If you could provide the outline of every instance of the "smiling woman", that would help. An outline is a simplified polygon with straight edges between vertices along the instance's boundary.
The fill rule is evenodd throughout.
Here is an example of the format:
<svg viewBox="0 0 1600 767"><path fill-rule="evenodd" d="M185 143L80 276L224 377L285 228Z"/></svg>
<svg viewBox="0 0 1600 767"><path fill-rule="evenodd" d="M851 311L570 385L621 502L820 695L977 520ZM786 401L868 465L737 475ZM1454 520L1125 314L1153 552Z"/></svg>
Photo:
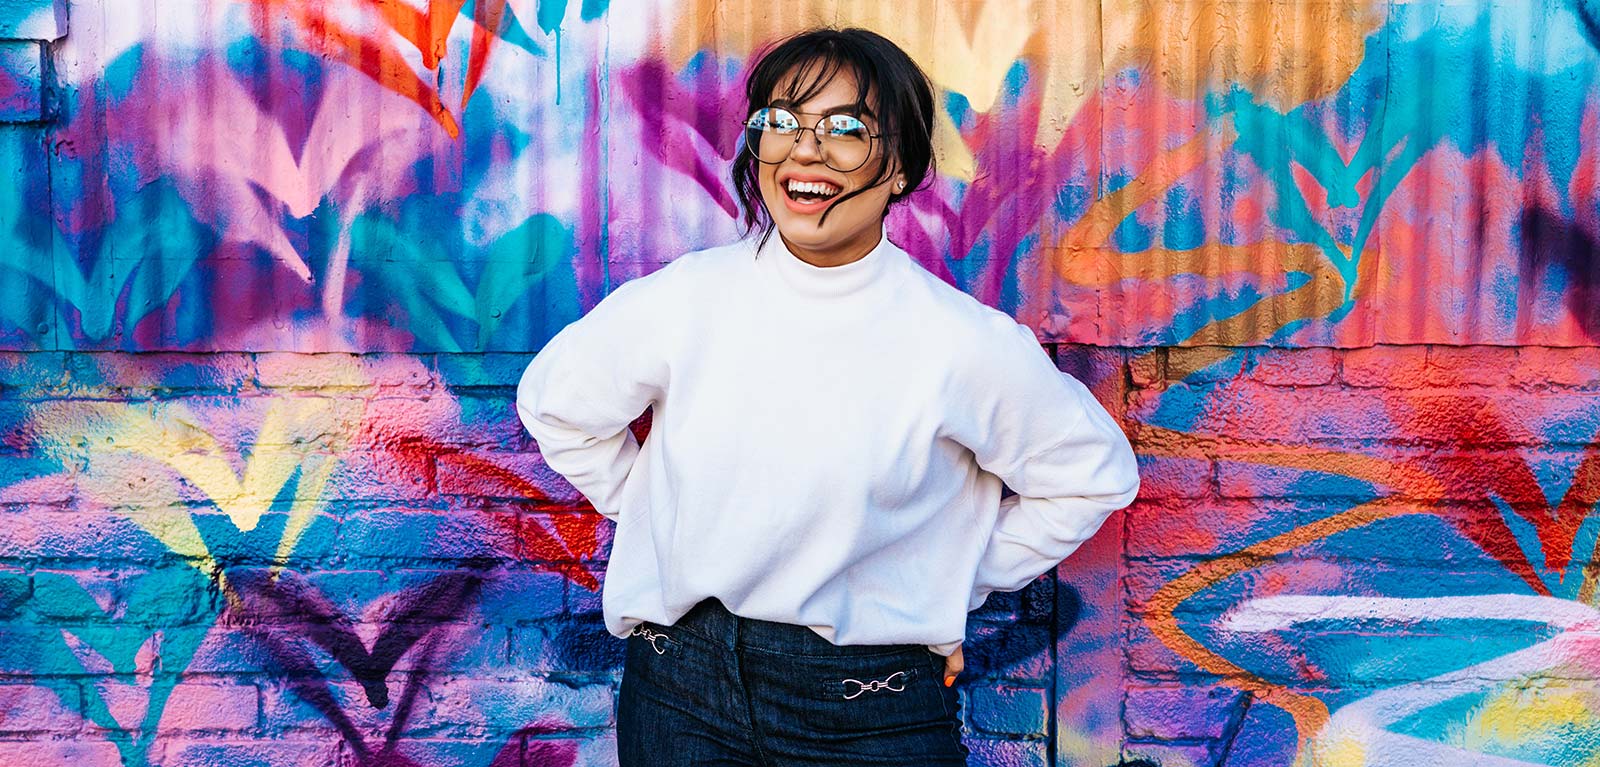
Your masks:
<svg viewBox="0 0 1600 767"><path fill-rule="evenodd" d="M1080 382L1059 372L1029 329L934 277L884 236L884 215L922 183L931 166L932 87L920 69L896 45L869 30L820 28L785 39L761 57L748 78L743 149L732 170L747 229L739 242L682 255L653 274L628 282L554 337L529 366L518 387L517 411L548 462L617 525L602 598L607 629L628 642L616 713L620 765L959 765L967 762L954 677L962 670L966 615L995 591L1016 591L1055 566L1134 496L1138 483L1133 454L1120 430ZM648 407L653 426L642 444L627 426ZM1018 492L1002 501L1002 482Z"/></svg>

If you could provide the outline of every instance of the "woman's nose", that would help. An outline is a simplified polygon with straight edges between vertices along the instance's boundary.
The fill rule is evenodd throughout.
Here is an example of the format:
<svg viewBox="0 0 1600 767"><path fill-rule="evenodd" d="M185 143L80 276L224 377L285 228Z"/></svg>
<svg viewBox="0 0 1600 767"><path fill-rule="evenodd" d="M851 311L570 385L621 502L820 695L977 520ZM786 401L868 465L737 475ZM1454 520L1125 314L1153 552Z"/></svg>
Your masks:
<svg viewBox="0 0 1600 767"><path fill-rule="evenodd" d="M798 161L816 162L821 156L821 146L814 130L802 130L796 140L796 145L790 155Z"/></svg>

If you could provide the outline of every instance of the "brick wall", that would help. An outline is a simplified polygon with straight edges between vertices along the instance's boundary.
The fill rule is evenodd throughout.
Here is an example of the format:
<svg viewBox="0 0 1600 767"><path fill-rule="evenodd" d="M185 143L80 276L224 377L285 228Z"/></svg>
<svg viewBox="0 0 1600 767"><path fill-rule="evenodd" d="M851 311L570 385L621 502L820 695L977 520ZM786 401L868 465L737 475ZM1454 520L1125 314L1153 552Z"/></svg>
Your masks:
<svg viewBox="0 0 1600 767"><path fill-rule="evenodd" d="M1593 680L1566 630L1589 620L1595 557L1594 505L1600 493L1595 437L1600 424L1600 355L1569 348L1417 345L1341 350L1159 350L1135 367L1128 413L1146 469L1140 500L1124 514L1127 689L1123 713L1128 753L1163 763L1288 764L1299 748L1332 765L1376 751L1405 764L1444 764L1486 747L1508 749L1542 738L1559 748L1578 748L1586 736L1552 720L1554 708L1588 701ZM1282 736L1291 731L1319 733L1309 747Z"/></svg>
<svg viewBox="0 0 1600 767"><path fill-rule="evenodd" d="M612 528L541 462L510 408L525 355L10 353L0 355L0 406L13 413L0 437L6 486L0 506L0 638L9 649L0 694L0 750L15 764L381 764L386 742L417 764L606 764L623 646L602 627L599 598ZM975 617L963 689L970 746L989 763L1046 763L1053 696L1051 653L1060 630L1053 578L1021 593L996 595Z"/></svg>
<svg viewBox="0 0 1600 767"><path fill-rule="evenodd" d="M509 408L524 355L32 353L0 356L0 405L9 410L0 548L0 604L9 673L0 687L0 743L38 763L299 764L375 760L390 737L420 764L585 763L607 758L621 646L600 625L597 585L603 578L611 528L542 464ZM1061 368L1086 380L1134 437L1144 481L1140 499L1053 576L1015 594L998 594L972 617L962 689L967 741L983 764L1070 762L1086 728L1113 721L1123 757L1161 764L1289 764L1299 747L1293 732L1319 732L1316 750L1372 741L1371 729L1425 719L1427 705L1401 715L1413 699L1473 702L1459 718L1502 740L1541 734L1541 718L1592 690L1583 647L1562 633L1586 622L1593 578L1600 357L1570 349L1424 346L1331 350L1061 347L1054 349ZM1424 764L1458 733L1392 745Z"/></svg>

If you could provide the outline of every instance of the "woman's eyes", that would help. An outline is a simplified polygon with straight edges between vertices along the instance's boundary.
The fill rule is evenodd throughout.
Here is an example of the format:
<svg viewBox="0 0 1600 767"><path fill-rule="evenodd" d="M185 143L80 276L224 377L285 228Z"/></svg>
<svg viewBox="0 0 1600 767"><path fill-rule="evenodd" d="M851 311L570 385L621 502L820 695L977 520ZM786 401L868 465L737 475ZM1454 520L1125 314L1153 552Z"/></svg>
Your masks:
<svg viewBox="0 0 1600 767"><path fill-rule="evenodd" d="M798 123L791 118L787 118L779 116L766 116L758 120L763 129L785 131L791 131L798 128Z"/></svg>
<svg viewBox="0 0 1600 767"><path fill-rule="evenodd" d="M759 112L750 122L751 126L763 130L788 133L798 130L801 126L800 119L785 110L769 107L770 111ZM824 116L823 123L827 135L838 137L863 137L870 132L865 123L855 116L846 114Z"/></svg>
<svg viewBox="0 0 1600 767"><path fill-rule="evenodd" d="M828 131L830 135L845 137L857 137L867 132L866 126L859 119L849 116L840 115L829 118Z"/></svg>

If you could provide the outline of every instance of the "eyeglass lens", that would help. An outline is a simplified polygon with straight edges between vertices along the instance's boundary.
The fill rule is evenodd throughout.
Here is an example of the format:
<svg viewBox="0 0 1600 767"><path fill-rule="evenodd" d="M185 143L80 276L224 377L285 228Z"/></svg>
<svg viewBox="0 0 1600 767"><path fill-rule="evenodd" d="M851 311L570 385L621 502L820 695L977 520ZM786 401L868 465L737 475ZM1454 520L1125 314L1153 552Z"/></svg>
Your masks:
<svg viewBox="0 0 1600 767"><path fill-rule="evenodd" d="M813 128L802 128L799 119L787 110L775 107L758 109L745 123L746 145L758 160L767 164L777 164L783 162L798 143L802 130L813 130L819 143L823 160L827 166L841 172L851 172L865 164L870 154L871 140L870 130L859 118L846 114L832 114L824 116Z"/></svg>

